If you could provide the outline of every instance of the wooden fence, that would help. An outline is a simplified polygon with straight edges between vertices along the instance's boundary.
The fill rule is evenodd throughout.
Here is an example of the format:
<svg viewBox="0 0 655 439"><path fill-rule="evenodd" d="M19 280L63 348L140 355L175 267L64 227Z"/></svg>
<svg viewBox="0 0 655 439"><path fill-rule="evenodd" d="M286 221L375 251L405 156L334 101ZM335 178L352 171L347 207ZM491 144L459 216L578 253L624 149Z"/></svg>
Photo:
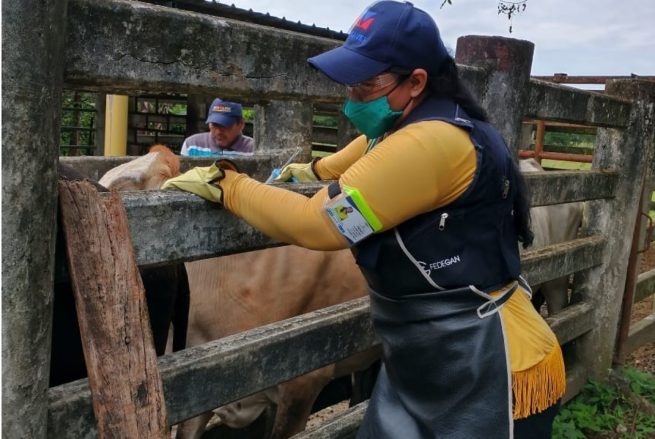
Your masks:
<svg viewBox="0 0 655 439"><path fill-rule="evenodd" d="M261 178L291 148L302 146L309 152L313 104L340 103L346 91L309 68L305 58L340 44L336 41L137 2L80 0L10 0L3 4L3 124L3 405L3 432L9 437L87 438L96 436L87 379L48 389L48 377L56 205L56 172L59 105L62 87L123 94L168 92L246 95L262 107L254 132L259 141L257 155L240 161L245 170ZM460 37L455 55L466 80L514 151L518 150L523 117L598 126L598 142L591 171L535 173L528 177L533 206L590 200L590 217L582 238L524 254L524 274L533 284L576 272L575 302L548 320L566 351L570 395L576 394L589 376L604 377L611 362L630 245L640 194L635 181L642 181L652 160L655 113L652 84L634 80L614 81L604 96L530 79L533 44L502 37ZM366 297L161 357L158 362L171 424L359 352L378 343L370 323ZM156 192L123 194L138 264L144 266L203 258L277 245L226 211L187 193ZM341 437L354 432L364 407L356 407L344 418L306 436ZM99 174L108 161L86 162L80 159L77 166L90 166ZM321 185L297 185L304 194L314 193Z"/></svg>

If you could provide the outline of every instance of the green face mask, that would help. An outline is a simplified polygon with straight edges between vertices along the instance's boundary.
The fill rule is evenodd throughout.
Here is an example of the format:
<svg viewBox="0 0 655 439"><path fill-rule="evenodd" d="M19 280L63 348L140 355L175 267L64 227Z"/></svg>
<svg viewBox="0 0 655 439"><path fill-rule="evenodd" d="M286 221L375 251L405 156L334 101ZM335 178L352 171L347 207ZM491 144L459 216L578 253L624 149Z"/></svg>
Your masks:
<svg viewBox="0 0 655 439"><path fill-rule="evenodd" d="M395 121L402 115L402 111L393 111L390 107L387 96L379 97L381 98L366 102L360 102L347 99L344 105L343 111L345 115L359 131L366 135L370 140L381 136L392 127Z"/></svg>

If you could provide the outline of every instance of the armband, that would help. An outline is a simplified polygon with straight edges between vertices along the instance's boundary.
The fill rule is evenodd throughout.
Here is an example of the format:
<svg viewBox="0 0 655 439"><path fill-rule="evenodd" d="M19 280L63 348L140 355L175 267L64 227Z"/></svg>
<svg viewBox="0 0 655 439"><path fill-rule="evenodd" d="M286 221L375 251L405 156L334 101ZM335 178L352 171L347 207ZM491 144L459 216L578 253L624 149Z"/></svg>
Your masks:
<svg viewBox="0 0 655 439"><path fill-rule="evenodd" d="M341 235L345 237L350 244L354 245L372 234L382 229L382 224L370 208L359 191L358 189L348 187L344 186L341 192L332 196L333 191L329 191L331 196L325 205L325 210L329 218L335 225ZM339 185L336 182L332 185Z"/></svg>

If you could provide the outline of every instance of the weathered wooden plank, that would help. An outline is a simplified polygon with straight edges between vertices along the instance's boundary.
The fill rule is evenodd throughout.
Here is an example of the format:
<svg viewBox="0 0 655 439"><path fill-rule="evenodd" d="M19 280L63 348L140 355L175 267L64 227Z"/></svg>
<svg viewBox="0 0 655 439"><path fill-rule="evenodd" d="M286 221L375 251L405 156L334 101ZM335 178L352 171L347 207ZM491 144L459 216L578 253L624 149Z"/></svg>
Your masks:
<svg viewBox="0 0 655 439"><path fill-rule="evenodd" d="M166 191L138 192L121 194L128 216L138 262L144 266L161 264L167 262L198 259L269 247L279 244L256 230L219 206L205 201L194 195L180 192ZM322 183L297 185L290 184L286 187L310 196L323 186Z"/></svg>
<svg viewBox="0 0 655 439"><path fill-rule="evenodd" d="M229 159L236 163L241 171L259 180L265 180L270 174L275 164L286 161L292 152L285 149L269 151L255 153L251 156L243 156L229 157ZM70 166L88 178L98 181L106 172L115 167L133 160L138 157L131 156L113 157L89 156L82 156L78 157L60 157L59 161L63 164ZM204 158L180 157L180 168L182 172L196 166L208 166L216 159Z"/></svg>
<svg viewBox="0 0 655 439"><path fill-rule="evenodd" d="M605 237L598 235L591 236L549 246L536 250L525 252L522 256L522 265L525 276L530 284L535 285L601 264L603 260L602 255L606 242Z"/></svg>
<svg viewBox="0 0 655 439"><path fill-rule="evenodd" d="M643 273L639 274L637 280L637 285L634 298L634 303L637 303L646 298L654 294L655 294L655 269L651 269L650 271Z"/></svg>
<svg viewBox="0 0 655 439"><path fill-rule="evenodd" d="M590 171L554 171L532 172L524 174L531 196L531 205L537 206L613 197L618 177L615 171L592 170ZM269 176L274 164L285 161L292 154L288 149L258 153L251 156L233 158L241 170L256 179L263 180ZM84 175L97 180L106 172L112 168L135 158L133 157L61 157L60 162L73 167ZM206 166L212 163L212 159L205 159L182 157L181 162L182 172L194 166Z"/></svg>
<svg viewBox="0 0 655 439"><path fill-rule="evenodd" d="M608 127L625 127L628 123L631 106L629 101L614 97L532 79L530 83L530 91L526 117L548 120L586 124Z"/></svg>
<svg viewBox="0 0 655 439"><path fill-rule="evenodd" d="M531 205L538 206L564 203L578 201L610 198L614 196L618 179L617 173L612 171L593 170L591 171L552 171L530 172L524 174L529 189L531 200Z"/></svg>
<svg viewBox="0 0 655 439"><path fill-rule="evenodd" d="M275 246L280 244L264 235L217 204L208 202L192 194L175 191L151 191L143 192L122 193L121 197L127 211L133 238L135 251L139 265L154 265L174 261L190 260L223 255ZM323 184L292 185L297 192L310 195L316 192Z"/></svg>
<svg viewBox="0 0 655 439"><path fill-rule="evenodd" d="M157 92L193 93L233 98L245 96L254 101L285 98L314 99L329 102L341 102L345 95L345 89L314 70L307 63L307 58L337 46L339 41L212 16L139 2L120 0L103 1L83 0L71 0L68 7L67 38L64 80L68 87L127 94L143 91Z"/></svg>
<svg viewBox="0 0 655 439"><path fill-rule="evenodd" d="M219 206L207 202L192 194L168 191L121 193L128 215L138 263L144 266L162 264L168 262L197 259L274 246L278 244L260 233ZM591 198L608 197L612 195L616 178L616 173L563 171L559 172L536 172L525 175L531 190L533 205L540 205ZM323 186L324 182L313 184L289 184L284 187L310 196ZM268 175L268 167L257 168L257 159L247 159L239 160L239 166L243 166L245 171L253 170L261 175ZM101 159L95 163L91 160L84 162L80 160L76 165L92 173L93 166L100 167ZM185 167L192 162L185 160Z"/></svg>
<svg viewBox="0 0 655 439"><path fill-rule="evenodd" d="M366 349L376 344L378 340L372 330L368 308L368 298L362 298L273 324L265 326L159 358L159 369L163 380L170 424L175 424L194 415L273 385ZM89 437L94 427L91 414L87 379L49 389L49 426L48 437L65 438Z"/></svg>
<svg viewBox="0 0 655 439"><path fill-rule="evenodd" d="M313 429L304 431L293 436L292 439L348 439L355 438L358 430L363 420L366 411L368 407L368 400L349 408L349 409L333 418L328 420L322 424Z"/></svg>
<svg viewBox="0 0 655 439"><path fill-rule="evenodd" d="M95 187L87 182L70 182L61 180L59 184L60 204L69 265L83 349L93 396L93 407L100 437L126 437L163 438L167 436L168 428L162 386L156 362L156 355L146 307L144 289L132 249L126 213L117 194L108 199L101 199Z"/></svg>
<svg viewBox="0 0 655 439"><path fill-rule="evenodd" d="M594 324L593 317L593 308L589 303L581 302L567 307L560 312L546 319L546 320L556 334L561 346L577 338L581 335L591 330Z"/></svg>
<svg viewBox="0 0 655 439"><path fill-rule="evenodd" d="M630 329L629 335L624 348L626 356L628 355L644 345L650 343L655 342L655 312L645 317L633 325Z"/></svg>

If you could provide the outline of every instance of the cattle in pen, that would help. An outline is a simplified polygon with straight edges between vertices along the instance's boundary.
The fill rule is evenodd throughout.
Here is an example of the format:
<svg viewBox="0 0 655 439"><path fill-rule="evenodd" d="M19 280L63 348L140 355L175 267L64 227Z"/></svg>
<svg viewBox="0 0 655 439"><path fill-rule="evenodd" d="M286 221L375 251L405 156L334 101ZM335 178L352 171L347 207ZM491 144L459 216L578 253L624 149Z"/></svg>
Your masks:
<svg viewBox="0 0 655 439"><path fill-rule="evenodd" d="M332 252L315 251L293 246L284 246L275 248L195 261L186 263L190 290L190 307L187 346L195 346L243 331L364 296L367 290L365 281L348 250ZM303 430L317 396L327 383L333 379L367 367L379 358L379 351L373 350L314 371L215 410L220 423L232 428L241 428L251 423L271 404L277 407L271 438L285 438ZM179 158L165 148L157 146L148 154L112 169L99 180L106 187L119 190L134 190L153 189L152 185L164 182L157 176L170 174L167 167L179 173ZM178 427L177 438L200 438L213 413L209 412L186 422Z"/></svg>

